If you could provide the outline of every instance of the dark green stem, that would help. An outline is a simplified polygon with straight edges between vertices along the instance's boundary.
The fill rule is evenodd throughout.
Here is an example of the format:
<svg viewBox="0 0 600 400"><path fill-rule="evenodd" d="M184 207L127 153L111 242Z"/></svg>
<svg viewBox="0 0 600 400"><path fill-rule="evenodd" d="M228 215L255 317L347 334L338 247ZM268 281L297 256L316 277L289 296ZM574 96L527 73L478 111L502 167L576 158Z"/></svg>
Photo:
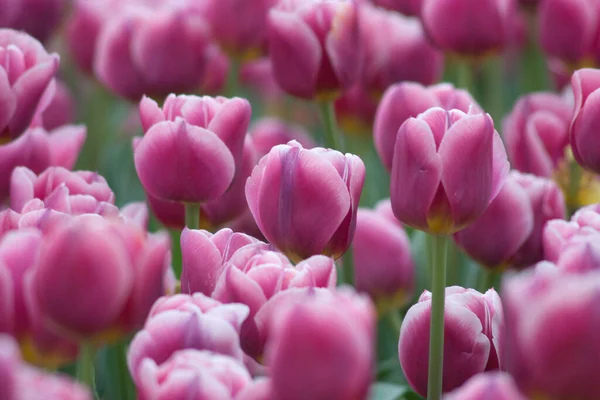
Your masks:
<svg viewBox="0 0 600 400"><path fill-rule="evenodd" d="M96 350L91 343L87 341L83 341L80 345L76 368L76 377L79 382L88 386L93 393L95 393L95 371L94 366Z"/></svg>
<svg viewBox="0 0 600 400"><path fill-rule="evenodd" d="M478 291L482 293L493 287L498 273L495 271L482 266L480 266L478 279L477 286Z"/></svg>
<svg viewBox="0 0 600 400"><path fill-rule="evenodd" d="M349 285L353 285L354 276L353 254L351 246L344 254L342 257L342 265L341 269L342 275L340 278L340 281Z"/></svg>
<svg viewBox="0 0 600 400"><path fill-rule="evenodd" d="M200 203L185 203L185 218L186 226L190 229L199 229L200 223Z"/></svg>
<svg viewBox="0 0 600 400"><path fill-rule="evenodd" d="M119 389L120 399L127 400L136 400L136 390L129 372L127 361L127 345L126 341L122 341L115 345L116 358L116 363L115 367L119 381Z"/></svg>
<svg viewBox="0 0 600 400"><path fill-rule="evenodd" d="M238 89L239 91L239 75L241 67L241 62L234 57L230 57L229 68L226 85L226 90L227 96L232 97L239 96Z"/></svg>
<svg viewBox="0 0 600 400"><path fill-rule="evenodd" d="M334 105L334 101L329 101L325 102L319 102L318 104L322 119L324 131L323 145L327 148L343 151L341 142L340 137L340 133L337 127Z"/></svg>
<svg viewBox="0 0 600 400"><path fill-rule="evenodd" d="M485 83L484 104L484 108L492 117L495 123L497 129L499 129L499 123L503 115L504 99L503 61L502 57L489 57L485 62L484 69Z"/></svg>
<svg viewBox="0 0 600 400"><path fill-rule="evenodd" d="M473 75L473 64L471 60L467 58L458 61L456 71L457 75L456 82L458 88L464 89L470 92L474 96L472 92L474 79Z"/></svg>

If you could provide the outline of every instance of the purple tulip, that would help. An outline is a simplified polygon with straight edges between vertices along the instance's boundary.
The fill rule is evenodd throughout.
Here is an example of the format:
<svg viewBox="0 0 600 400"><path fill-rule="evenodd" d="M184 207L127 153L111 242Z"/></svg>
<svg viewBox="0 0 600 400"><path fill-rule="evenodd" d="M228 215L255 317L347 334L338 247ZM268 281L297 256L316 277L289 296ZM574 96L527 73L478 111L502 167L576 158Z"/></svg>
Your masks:
<svg viewBox="0 0 600 400"><path fill-rule="evenodd" d="M490 372L488 373L478 374L469 379L459 388L444 396L442 400L526 400L525 396L519 392L512 378L509 374L502 372Z"/></svg>
<svg viewBox="0 0 600 400"><path fill-rule="evenodd" d="M269 367L272 380L272 400L320 399L341 400L366 398L373 372L374 360L375 310L367 298L359 296L349 290L341 290L325 296L316 296L308 292L295 301L289 303L283 302L273 316L266 351L266 363Z"/></svg>
<svg viewBox="0 0 600 400"><path fill-rule="evenodd" d="M399 129L404 122L411 117L415 117L433 107L441 107L447 110L457 109L467 113L472 105L476 110L480 110L479 106L467 91L460 89L456 89L450 84L440 84L428 87L424 87L417 83L403 82L391 86L384 94L377 111L373 132L375 146L383 164L388 170L392 170L393 149Z"/></svg>
<svg viewBox="0 0 600 400"><path fill-rule="evenodd" d="M269 55L273 65L274 76L283 90L292 95L307 99L336 97L339 90L348 88L356 83L362 62L361 57L359 25L359 4L352 1L337 0L329 1L320 0L305 2L298 0L289 0L281 2L270 11L268 18Z"/></svg>
<svg viewBox="0 0 600 400"><path fill-rule="evenodd" d="M268 240L293 260L301 260L316 254L323 254L338 258L347 250L353 237L356 221L356 214L365 176L365 166L359 157L321 148L305 149L297 142L293 141L285 145L276 146L261 160L246 183L246 195L250 209L261 231Z"/></svg>
<svg viewBox="0 0 600 400"><path fill-rule="evenodd" d="M435 45L447 52L451 52L469 56L480 56L490 52L502 51L511 36L512 20L515 16L516 6L516 0L423 0L422 3L420 16L428 35Z"/></svg>
<svg viewBox="0 0 600 400"><path fill-rule="evenodd" d="M599 346L595 333L600 329L600 321L597 317L598 293L600 293L600 274L596 271L585 274L569 274L547 268L505 279L502 286L502 297L505 311L506 327L502 349L504 366L514 378L520 390L527 396L540 396L555 399L571 399L592 400L600 397L600 386L596 377L600 367Z"/></svg>
<svg viewBox="0 0 600 400"><path fill-rule="evenodd" d="M600 124L600 119L597 115L600 103L600 70L588 69L582 69L575 72L572 77L571 82L575 99L575 104L572 123L570 129L570 142L574 157L581 166L596 173L600 172L600 152L597 145L597 131Z"/></svg>
<svg viewBox="0 0 600 400"><path fill-rule="evenodd" d="M471 112L466 114L459 110L448 111L435 107L416 117L408 119L399 129L394 151L391 184L391 200L394 213L401 222L425 231L435 233L452 233L462 229L480 217L490 203L500 191L508 172L509 166L500 136L494 128L492 118L487 114Z"/></svg>
<svg viewBox="0 0 600 400"><path fill-rule="evenodd" d="M460 386L471 376L484 371L498 369L500 365L499 343L503 327L502 305L496 292L491 288L484 295L474 290L455 286L446 288L446 302L444 322L444 365L443 392L450 391ZM425 290L418 302L409 309L402 324L398 347L400 362L405 375L412 388L418 393L425 396L427 392L430 319L431 309L431 293Z"/></svg>
<svg viewBox="0 0 600 400"><path fill-rule="evenodd" d="M42 112L53 96L53 80L59 65L59 56L54 53L49 55L38 41L25 33L7 29L0 29L0 72L0 143L19 137L29 126L36 113Z"/></svg>
<svg viewBox="0 0 600 400"><path fill-rule="evenodd" d="M354 281L356 289L368 293L376 304L380 315L392 310L399 309L410 299L413 293L415 274L415 268L411 253L409 240L401 225L395 218L391 219L380 211L384 204L374 210L359 208L357 216L357 225L352 247L354 266ZM389 200L386 200L387 206L390 207Z"/></svg>

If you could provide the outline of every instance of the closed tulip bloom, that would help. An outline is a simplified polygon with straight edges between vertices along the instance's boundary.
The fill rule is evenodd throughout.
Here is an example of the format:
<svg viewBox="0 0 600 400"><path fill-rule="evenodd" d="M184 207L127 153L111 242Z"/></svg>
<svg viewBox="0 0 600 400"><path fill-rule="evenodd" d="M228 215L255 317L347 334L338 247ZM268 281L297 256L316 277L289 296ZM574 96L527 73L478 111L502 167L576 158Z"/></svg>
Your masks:
<svg viewBox="0 0 600 400"><path fill-rule="evenodd" d="M252 384L251 376L245 368L234 359L207 351L189 350L183 350L176 353L166 362L160 365L149 359L144 360L140 368L140 378L138 386L139 395L141 400L161 400L185 398L192 400L210 400L214 399L233 400L238 393L247 385Z"/></svg>
<svg viewBox="0 0 600 400"><path fill-rule="evenodd" d="M526 400L526 397L519 391L510 375L504 372L488 372L490 373L477 374L464 383L461 387L444 396L443 400Z"/></svg>
<svg viewBox="0 0 600 400"><path fill-rule="evenodd" d="M551 180L523 174L513 171L509 175L503 188L481 217L466 228L456 233L454 237L458 244L472 257L485 266L492 268L505 266L526 267L542 260L544 256L542 234L546 223L551 219L565 218L565 205L562 193L556 184Z"/></svg>
<svg viewBox="0 0 600 400"><path fill-rule="evenodd" d="M502 298L505 309L506 331L502 348L504 364L507 370L514 378L520 390L529 397L537 396L561 400L575 399L592 400L600 397L600 386L597 379L597 372L600 367L600 348L595 334L600 328L600 323L596 317L597 313L598 295L600 288L600 274L596 271L583 274L570 274L557 271L537 271L519 275L504 280L502 287ZM565 323L565 315L569 316L568 323Z"/></svg>
<svg viewBox="0 0 600 400"><path fill-rule="evenodd" d="M49 55L37 40L25 33L7 29L0 29L0 92L0 142L5 142L18 137L28 128L36 112L41 112L47 105L53 94L53 87L52 83L59 66L59 56L54 53Z"/></svg>
<svg viewBox="0 0 600 400"><path fill-rule="evenodd" d="M575 106L570 131L570 142L574 157L581 166L596 173L600 172L600 152L597 147L597 130L600 123L600 119L597 115L598 106L600 105L600 70L590 69L582 69L575 72L572 77L571 82L575 98Z"/></svg>
<svg viewBox="0 0 600 400"><path fill-rule="evenodd" d="M185 92L197 90L201 86L207 62L207 51L210 43L208 29L202 15L186 2L167 2L160 5L139 3L122 11L102 25L96 41L96 46L93 61L95 74L101 82L114 92L133 101L137 101L144 95L163 97L173 92Z"/></svg>
<svg viewBox="0 0 600 400"><path fill-rule="evenodd" d="M357 216L357 225L352 247L352 251L354 263L354 281L356 289L368 293L376 304L379 313L383 314L390 310L395 310L401 307L411 298L414 286L415 273L414 264L411 253L409 240L400 223L395 219L388 218L384 213L374 210L359 208Z"/></svg>
<svg viewBox="0 0 600 400"><path fill-rule="evenodd" d="M354 234L357 211L365 175L365 166L360 158L351 154L344 155L334 150L319 148L305 149L298 143L293 141L285 145L280 145L273 148L270 153L262 158L246 183L246 195L250 209L261 231L268 240L293 260L301 260L316 254L323 254L338 258L344 253L349 246Z"/></svg>
<svg viewBox="0 0 600 400"><path fill-rule="evenodd" d="M162 200L197 203L201 203L219 198L229 188L236 173L236 167L241 165L245 137L250 119L251 109L247 100L236 98L231 99L190 96L178 96L172 95L167 98L162 109L152 100L145 98L140 102L140 117L145 134L143 139L135 146L134 159L139 178L148 193ZM181 175L180 171L187 171L185 175Z"/></svg>
<svg viewBox="0 0 600 400"><path fill-rule="evenodd" d="M371 1L381 7L400 12L405 15L418 16L420 12L421 6L423 0L373 0Z"/></svg>
<svg viewBox="0 0 600 400"><path fill-rule="evenodd" d="M504 147L489 115L470 111L468 115L459 110L447 111L441 108L432 108L415 118L408 119L399 130L394 150L391 184L391 200L394 213L401 222L425 231L438 234L453 233L465 227L479 217L499 192L503 184L509 168Z"/></svg>
<svg viewBox="0 0 600 400"><path fill-rule="evenodd" d="M198 292L210 297L215 287L216 283L224 269L225 265L235 253L239 249L247 245L257 243L257 239L242 233L234 232L230 229L226 228L220 230L214 234L204 230L192 230L185 228L181 235L182 266L181 279L181 292L190 294Z"/></svg>
<svg viewBox="0 0 600 400"><path fill-rule="evenodd" d="M420 83L424 85L431 85L440 79L443 68L443 54L431 45L427 39L419 19L407 17L402 15L365 4L361 9L361 35L365 56L360 82L370 93L380 95L392 84L402 81L411 81Z"/></svg>
<svg viewBox="0 0 600 400"><path fill-rule="evenodd" d="M467 113L471 105L477 109L480 107L466 90L456 89L450 84L440 84L428 87L412 82L402 82L391 86L385 93L377 110L373 131L375 147L384 165L388 170L392 169L393 150L399 128L409 117L415 117L433 107L441 107L447 110L457 109Z"/></svg>
<svg viewBox="0 0 600 400"><path fill-rule="evenodd" d="M248 307L241 304L233 304L225 305L207 298L198 293L192 296L186 295L177 295L177 305L165 304L164 298L157 301L164 304L155 305L143 329L137 333L132 341L128 351L128 366L134 380L137 384L141 384L140 366L148 359L160 365L169 359L175 352L185 349L208 350L229 356L241 363L243 355L240 345L239 332L242 323L248 315Z"/></svg>
<svg viewBox="0 0 600 400"><path fill-rule="evenodd" d="M481 56L487 53L502 51L511 36L512 21L516 10L516 2L512 0L487 0L483 1L475 0L423 0L422 3L420 16L428 35L434 44L444 51L469 56ZM453 16L452 24L448 18L449 14Z"/></svg>
<svg viewBox="0 0 600 400"><path fill-rule="evenodd" d="M269 55L272 62L274 75L281 88L289 94L307 99L336 97L339 91L350 87L357 81L362 61L361 44L359 34L359 4L352 1L337 0L331 1L318 0L306 2L295 0L287 0L281 2L270 11L268 18Z"/></svg>
<svg viewBox="0 0 600 400"><path fill-rule="evenodd" d="M540 43L545 53L572 65L579 63L592 56L596 42L600 8L596 2L585 0L543 0L538 10Z"/></svg>
<svg viewBox="0 0 600 400"><path fill-rule="evenodd" d="M288 304L283 303L271 321L271 334L267 343L266 363L269 367L272 380L272 400L294 400L298 399L331 400L361 399L366 398L373 373L374 359L375 311L368 299L360 296L349 290L342 290L327 296L316 296L306 293L302 301Z"/></svg>
<svg viewBox="0 0 600 400"><path fill-rule="evenodd" d="M500 364L498 349L503 326L502 306L496 292L492 288L484 295L472 289L464 289L457 286L446 288L446 301L444 323L444 365L443 392L450 391L460 386L470 377L487 370L499 369ZM400 363L408 382L415 391L424 397L427 393L429 340L431 305L431 293L425 291L417 303L409 309L402 324L398 347Z"/></svg>
<svg viewBox="0 0 600 400"><path fill-rule="evenodd" d="M55 191L58 187L62 186L67 189L69 194L76 195L90 195L96 200L110 203L114 203L114 194L108 185L104 177L95 172L87 171L76 171L74 172L62 167L51 167L38 175L26 167L18 167L13 172L11 179L11 208L20 213L27 202L33 199L47 200Z"/></svg>
<svg viewBox="0 0 600 400"><path fill-rule="evenodd" d="M550 92L539 92L526 95L520 98L515 105L512 111L503 121L503 133L507 150L511 163L514 168L526 173L531 173L543 177L552 178L556 170L561 164L565 156L565 151L568 145L568 136L569 126L572 115L572 104L564 97Z"/></svg>

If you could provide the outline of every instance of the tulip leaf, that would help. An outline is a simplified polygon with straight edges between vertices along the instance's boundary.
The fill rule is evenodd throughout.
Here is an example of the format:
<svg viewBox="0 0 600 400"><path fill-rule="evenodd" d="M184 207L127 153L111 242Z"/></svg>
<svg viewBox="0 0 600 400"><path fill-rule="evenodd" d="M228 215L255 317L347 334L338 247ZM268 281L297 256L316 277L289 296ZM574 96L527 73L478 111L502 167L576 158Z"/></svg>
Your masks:
<svg viewBox="0 0 600 400"><path fill-rule="evenodd" d="M402 398L402 396L410 390L407 386L402 386L390 383L384 382L375 382L371 387L370 391L369 400L398 400Z"/></svg>

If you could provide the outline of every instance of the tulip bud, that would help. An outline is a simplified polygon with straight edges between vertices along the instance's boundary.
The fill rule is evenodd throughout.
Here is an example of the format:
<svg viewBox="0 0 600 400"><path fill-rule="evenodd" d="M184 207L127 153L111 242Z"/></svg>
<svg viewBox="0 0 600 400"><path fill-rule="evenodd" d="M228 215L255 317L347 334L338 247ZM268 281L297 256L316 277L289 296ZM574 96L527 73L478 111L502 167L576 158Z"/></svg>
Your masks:
<svg viewBox="0 0 600 400"><path fill-rule="evenodd" d="M596 173L600 172L600 152L597 148L597 131L596 127L600 120L597 115L599 104L595 104L600 100L600 70L588 69L582 69L575 72L572 77L571 81L575 99L575 105L572 122L570 130L570 142L573 152L574 157L581 166Z"/></svg>
<svg viewBox="0 0 600 400"><path fill-rule="evenodd" d="M391 310L396 310L400 308L411 298L414 286L414 264L411 255L409 240L400 223L395 219L388 219L384 213L377 210L359 208L357 216L357 225L352 247L354 266L354 281L356 289L368 293L376 304L380 315L384 314ZM389 204L389 200L384 201Z"/></svg>
<svg viewBox="0 0 600 400"><path fill-rule="evenodd" d="M447 111L441 108L432 108L415 118L408 119L399 129L394 151L391 184L391 200L394 213L401 222L422 230L433 233L452 233L464 228L479 217L499 192L503 184L509 168L504 147L498 133L494 128L492 118L487 114L470 112L466 114L458 110Z"/></svg>
<svg viewBox="0 0 600 400"><path fill-rule="evenodd" d="M341 290L326 296L314 296L306 292L300 302L283 303L271 320L271 334L267 342L266 362L269 367L272 380L272 400L320 399L341 400L366 398L373 371L375 314L374 308L368 299L357 295L352 290Z"/></svg>
<svg viewBox="0 0 600 400"><path fill-rule="evenodd" d="M488 370L498 369L500 365L499 350L499 341L503 326L502 306L496 292L491 288L484 295L472 289L464 289L457 286L446 288L446 302L444 318L444 363L443 392L450 391L462 385L467 379L476 374ZM418 302L409 309L402 324L398 347L400 362L405 375L412 388L421 395L425 396L427 392L429 343L431 304L431 293L425 290Z"/></svg>
<svg viewBox="0 0 600 400"><path fill-rule="evenodd" d="M150 359L145 359L140 366L140 376L138 387L140 398L161 400L185 398L191 400L232 399L247 385L251 383L251 377L247 370L234 359L207 351L189 350L183 350L174 354L168 361L159 365Z"/></svg>
<svg viewBox="0 0 600 400"><path fill-rule="evenodd" d="M409 117L415 117L433 107L441 107L447 110L457 109L467 113L472 105L477 110L481 109L467 91L460 89L455 89L451 84L439 84L426 88L417 83L403 82L391 86L384 94L377 111L373 133L375 146L384 165L388 170L392 169L393 150L399 128Z"/></svg>
<svg viewBox="0 0 600 400"><path fill-rule="evenodd" d="M245 137L250 119L251 112L249 103L245 99L235 98L231 99L172 95L167 98L162 109L152 100L145 98L140 102L140 116L145 135L135 148L135 163L139 178L146 191L153 196L163 200L200 203L215 199L223 194L232 182L237 168L241 165ZM178 171L189 171L183 177Z"/></svg>
<svg viewBox="0 0 600 400"><path fill-rule="evenodd" d="M261 231L268 240L293 260L301 260L316 254L323 254L338 258L347 250L353 237L356 221L356 214L365 176L365 166L358 156L321 148L305 149L298 143L293 141L285 145L276 146L260 160L246 184L246 195L250 209Z"/></svg>
<svg viewBox="0 0 600 400"><path fill-rule="evenodd" d="M509 374L502 372L490 372L488 373L478 374L469 379L459 388L444 396L442 400L528 400L518 390L512 378Z"/></svg>
<svg viewBox="0 0 600 400"><path fill-rule="evenodd" d="M526 95L518 100L512 111L503 121L503 133L509 158L513 167L523 172L545 177L552 178L563 160L568 143L568 133L569 125L572 114L572 106L565 98L553 93L540 92Z"/></svg>
<svg viewBox="0 0 600 400"><path fill-rule="evenodd" d="M513 377L520 390L528 397L538 396L543 398L592 400L600 397L600 386L596 377L600 367L599 344L594 333L600 329L600 322L597 317L598 293L600 293L600 274L596 271L584 274L566 274L559 271L548 271L536 270L530 273L521 274L504 280L502 287L502 296L506 320L506 330L502 346L504 366ZM569 320L565 324L565 318L568 314Z"/></svg>
<svg viewBox="0 0 600 400"><path fill-rule="evenodd" d="M457 53L468 56L480 56L486 53L501 51L510 39L512 23L516 9L516 2L512 0L489 0L481 1L477 0L465 2L461 0L422 0L420 17L428 35L435 45L447 52ZM452 20L448 19L449 14L453 16Z"/></svg>
<svg viewBox="0 0 600 400"><path fill-rule="evenodd" d="M137 333L132 341L128 351L128 366L134 380L138 385L142 384L140 368L146 360L151 360L160 366L177 351L187 349L208 350L229 356L241 362L243 353L240 347L239 336L240 327L248 314L248 307L241 304L233 304L223 305L199 293L192 295L177 295L172 298L161 298L157 300L143 329Z"/></svg>
<svg viewBox="0 0 600 400"><path fill-rule="evenodd" d="M357 81L362 61L359 32L359 4L341 0L306 2L292 0L281 2L270 11L268 18L269 55L273 65L274 76L283 90L292 95L307 99L336 97L339 90L348 88Z"/></svg>
<svg viewBox="0 0 600 400"><path fill-rule="evenodd" d="M0 29L0 82L0 98L2 98L2 107L0 107L0 143L16 138L22 134L28 127L36 113L42 112L54 94L53 80L59 65L59 56L54 53L49 55L38 41L25 33L7 29Z"/></svg>

